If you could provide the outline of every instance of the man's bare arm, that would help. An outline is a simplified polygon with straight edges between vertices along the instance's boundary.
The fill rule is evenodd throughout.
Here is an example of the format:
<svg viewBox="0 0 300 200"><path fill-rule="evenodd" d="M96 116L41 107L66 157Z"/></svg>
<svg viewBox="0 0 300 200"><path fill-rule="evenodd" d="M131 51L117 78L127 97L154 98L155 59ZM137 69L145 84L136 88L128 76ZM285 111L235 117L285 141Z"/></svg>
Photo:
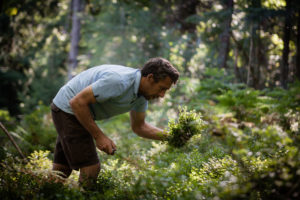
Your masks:
<svg viewBox="0 0 300 200"><path fill-rule="evenodd" d="M96 101L91 86L88 86L75 96L69 101L71 107L76 117L84 128L91 134L96 141L97 148L109 154L113 154L113 149L117 149L114 143L106 136L104 134L94 121L90 112L89 108L89 104L95 103Z"/></svg>
<svg viewBox="0 0 300 200"><path fill-rule="evenodd" d="M152 125L146 122L145 121L145 116L146 116L145 112L140 112L132 111L130 112L131 122L131 126L133 131L138 135L142 137L157 140L164 140L166 139L166 135L163 130Z"/></svg>

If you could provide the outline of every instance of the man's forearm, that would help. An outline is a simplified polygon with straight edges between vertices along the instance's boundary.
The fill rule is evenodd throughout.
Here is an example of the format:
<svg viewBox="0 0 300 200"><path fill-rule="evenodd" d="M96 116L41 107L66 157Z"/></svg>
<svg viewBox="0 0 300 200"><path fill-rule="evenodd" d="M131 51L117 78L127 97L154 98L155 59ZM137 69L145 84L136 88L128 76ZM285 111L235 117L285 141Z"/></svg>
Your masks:
<svg viewBox="0 0 300 200"><path fill-rule="evenodd" d="M166 136L166 135L163 130L152 125L146 122L144 124L137 129L134 130L135 133L140 136L145 138L157 140L165 140Z"/></svg>
<svg viewBox="0 0 300 200"><path fill-rule="evenodd" d="M72 109L76 117L81 124L92 136L95 139L100 136L100 137L105 135L97 125L93 119L89 109L88 105L76 103L70 103Z"/></svg>

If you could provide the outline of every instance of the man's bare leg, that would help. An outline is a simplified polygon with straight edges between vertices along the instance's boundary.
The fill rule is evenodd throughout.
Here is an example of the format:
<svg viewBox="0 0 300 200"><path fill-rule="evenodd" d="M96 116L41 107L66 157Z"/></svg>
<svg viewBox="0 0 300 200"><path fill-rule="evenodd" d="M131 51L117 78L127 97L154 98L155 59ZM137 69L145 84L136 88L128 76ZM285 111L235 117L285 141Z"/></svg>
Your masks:
<svg viewBox="0 0 300 200"><path fill-rule="evenodd" d="M64 178L68 178L70 175L72 171L73 170L69 167L68 166L56 163L53 163L53 167L52 170L54 171L58 171L63 173L64 174L59 174Z"/></svg>
<svg viewBox="0 0 300 200"><path fill-rule="evenodd" d="M86 167L80 168L80 172L79 183L84 187L89 188L93 188L93 184L95 184L99 173L100 171L100 163L96 163L98 164L91 165Z"/></svg>

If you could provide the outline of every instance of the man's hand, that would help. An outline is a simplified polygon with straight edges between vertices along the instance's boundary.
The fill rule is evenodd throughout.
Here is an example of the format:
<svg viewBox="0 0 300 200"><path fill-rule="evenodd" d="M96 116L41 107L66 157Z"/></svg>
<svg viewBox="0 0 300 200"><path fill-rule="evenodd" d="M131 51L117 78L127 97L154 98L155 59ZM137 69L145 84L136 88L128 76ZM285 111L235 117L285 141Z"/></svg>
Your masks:
<svg viewBox="0 0 300 200"><path fill-rule="evenodd" d="M111 155L113 155L116 150L116 146L113 141L108 138L107 136L103 135L102 136L98 136L96 139L96 145L99 150L103 151L108 154Z"/></svg>

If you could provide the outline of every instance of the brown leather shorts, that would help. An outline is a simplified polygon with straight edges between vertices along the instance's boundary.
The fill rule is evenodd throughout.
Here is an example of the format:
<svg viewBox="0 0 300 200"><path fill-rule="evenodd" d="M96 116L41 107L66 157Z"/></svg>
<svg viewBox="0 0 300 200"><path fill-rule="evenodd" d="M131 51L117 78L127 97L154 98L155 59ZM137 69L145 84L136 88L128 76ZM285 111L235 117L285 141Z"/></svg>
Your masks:
<svg viewBox="0 0 300 200"><path fill-rule="evenodd" d="M52 102L51 107L52 118L57 131L58 135L56 142L56 146L54 154L54 163L60 164L68 166L72 169L77 170L81 168L99 163L99 161L94 141L92 137L89 133L80 123L74 115L65 112L60 109Z"/></svg>

